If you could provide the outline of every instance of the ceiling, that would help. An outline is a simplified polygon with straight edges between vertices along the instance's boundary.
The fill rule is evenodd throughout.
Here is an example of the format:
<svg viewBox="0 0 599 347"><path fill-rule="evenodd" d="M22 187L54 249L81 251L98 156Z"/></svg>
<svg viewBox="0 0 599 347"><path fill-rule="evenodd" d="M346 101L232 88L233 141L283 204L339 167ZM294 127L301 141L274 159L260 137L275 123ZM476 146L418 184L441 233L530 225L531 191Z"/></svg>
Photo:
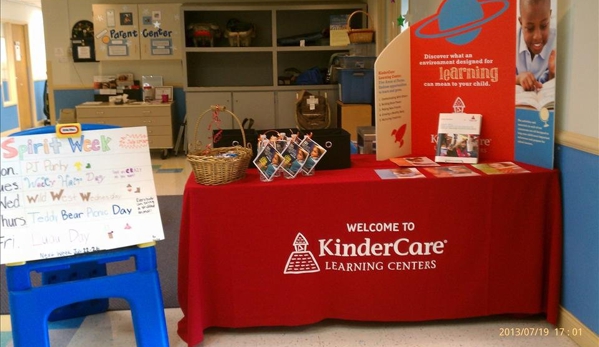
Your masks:
<svg viewBox="0 0 599 347"><path fill-rule="evenodd" d="M36 7L41 8L41 0L3 0L6 1L23 4L23 5L27 5Z"/></svg>

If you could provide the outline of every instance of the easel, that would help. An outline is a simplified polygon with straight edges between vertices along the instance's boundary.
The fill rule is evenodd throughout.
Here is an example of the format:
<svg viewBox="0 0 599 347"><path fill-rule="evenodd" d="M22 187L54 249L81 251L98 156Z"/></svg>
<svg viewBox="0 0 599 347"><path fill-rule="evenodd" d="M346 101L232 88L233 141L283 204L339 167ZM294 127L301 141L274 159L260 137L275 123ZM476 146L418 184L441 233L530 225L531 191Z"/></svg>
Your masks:
<svg viewBox="0 0 599 347"><path fill-rule="evenodd" d="M65 257L9 264L6 268L7 285L14 347L50 347L48 328L48 319L64 319L107 311L107 298L113 297L125 299L130 305L137 347L169 346L162 295L157 268L155 241L141 245ZM109 127L86 127L75 123L56 125L56 132L58 137L72 136L84 130L104 129ZM106 274L106 264L131 259L135 259L135 271L113 275ZM53 132L54 125L13 134L15 136L49 133ZM30 273L34 271L41 273L44 279L42 285L37 287L32 286Z"/></svg>

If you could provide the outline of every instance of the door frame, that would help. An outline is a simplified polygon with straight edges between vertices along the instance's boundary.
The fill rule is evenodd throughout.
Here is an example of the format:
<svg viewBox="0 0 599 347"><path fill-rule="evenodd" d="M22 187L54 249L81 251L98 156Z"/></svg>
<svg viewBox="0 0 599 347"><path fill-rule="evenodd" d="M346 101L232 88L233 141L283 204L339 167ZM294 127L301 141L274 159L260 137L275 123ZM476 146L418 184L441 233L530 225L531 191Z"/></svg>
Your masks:
<svg viewBox="0 0 599 347"><path fill-rule="evenodd" d="M32 74L28 25L7 20L2 20L1 24L4 25L4 36L6 41L8 58L12 60L8 68L12 70L11 74L15 79L14 84L15 88L14 92L18 115L18 130L25 130L37 126L37 116L35 106L35 97ZM19 47L21 61L16 61L16 45L17 41ZM23 80L22 84L19 80Z"/></svg>

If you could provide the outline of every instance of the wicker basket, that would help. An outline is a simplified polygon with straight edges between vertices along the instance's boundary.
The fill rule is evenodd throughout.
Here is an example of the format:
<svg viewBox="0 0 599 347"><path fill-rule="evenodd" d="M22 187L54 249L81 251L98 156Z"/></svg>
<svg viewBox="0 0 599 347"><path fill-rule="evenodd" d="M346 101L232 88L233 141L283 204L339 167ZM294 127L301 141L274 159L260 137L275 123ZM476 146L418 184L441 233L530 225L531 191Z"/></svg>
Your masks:
<svg viewBox="0 0 599 347"><path fill-rule="evenodd" d="M367 15L369 26L371 21L369 16L367 12L361 10L357 10L350 15L347 20L347 26L348 30L347 30L350 43L369 43L373 42L374 35L375 29L351 29L351 19L355 14L359 13L363 13Z"/></svg>
<svg viewBox="0 0 599 347"><path fill-rule="evenodd" d="M190 164L195 177L196 183L207 185L220 185L239 180L245 177L247 168L252 157L252 149L246 147L246 137L241 123L236 115L222 106L213 106L201 114L196 123L194 133L197 137L200 122L204 115L208 113L223 111L231 115L238 124L243 138L243 146L222 147L205 149L197 139L188 145L188 149L187 160ZM221 156L226 153L231 153L235 156Z"/></svg>

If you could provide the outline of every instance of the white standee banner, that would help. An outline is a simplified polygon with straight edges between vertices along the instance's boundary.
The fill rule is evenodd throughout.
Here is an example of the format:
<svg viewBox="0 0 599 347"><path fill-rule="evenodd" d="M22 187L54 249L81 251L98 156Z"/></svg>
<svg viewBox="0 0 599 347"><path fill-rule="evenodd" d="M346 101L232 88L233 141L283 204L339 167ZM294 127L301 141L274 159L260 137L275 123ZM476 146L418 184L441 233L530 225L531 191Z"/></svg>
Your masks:
<svg viewBox="0 0 599 347"><path fill-rule="evenodd" d="M102 250L120 248L164 239L154 182L146 127L134 127L84 131L76 138L59 138L54 133L1 138L1 178L0 209L1 215L0 252L2 264L75 255Z"/></svg>

